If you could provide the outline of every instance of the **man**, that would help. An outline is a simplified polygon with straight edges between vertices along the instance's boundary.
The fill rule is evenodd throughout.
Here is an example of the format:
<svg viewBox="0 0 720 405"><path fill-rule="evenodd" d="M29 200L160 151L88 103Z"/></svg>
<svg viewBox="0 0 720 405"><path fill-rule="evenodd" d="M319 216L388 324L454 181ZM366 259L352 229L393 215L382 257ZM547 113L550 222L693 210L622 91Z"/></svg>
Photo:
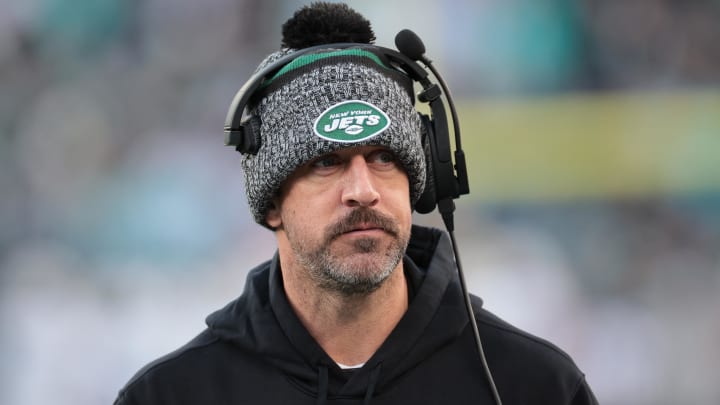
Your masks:
<svg viewBox="0 0 720 405"><path fill-rule="evenodd" d="M582 374L564 352L547 342L516 329L484 310L480 298L471 298L490 372L485 371L464 304L449 238L441 231L412 225L413 204L419 200L426 181L425 154L421 139L421 120L414 107L412 81L369 51L326 49L296 57L253 92L247 128L259 136L246 142L259 144L241 151L249 205L256 222L274 231L278 247L276 255L250 272L243 295L207 318L208 328L184 347L144 367L121 391L115 404L355 404L498 404L494 389L505 404L596 404ZM260 69L301 49L325 43L374 41L368 21L342 3L315 3L298 11L283 27L283 49L267 57Z"/></svg>

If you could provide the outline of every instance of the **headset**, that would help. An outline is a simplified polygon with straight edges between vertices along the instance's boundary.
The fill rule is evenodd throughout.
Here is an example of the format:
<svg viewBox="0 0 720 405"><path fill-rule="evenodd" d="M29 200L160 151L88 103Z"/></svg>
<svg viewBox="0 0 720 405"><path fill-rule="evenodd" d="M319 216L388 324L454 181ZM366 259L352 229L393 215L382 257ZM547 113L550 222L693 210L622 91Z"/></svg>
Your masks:
<svg viewBox="0 0 720 405"><path fill-rule="evenodd" d="M422 127L422 141L426 159L426 183L423 193L413 207L420 214L430 213L437 207L450 235L461 285L476 344L487 380L496 404L502 405L486 360L460 262L454 235L453 215L455 208L453 200L469 193L469 189L465 156L461 145L460 130L456 110L447 86L430 61L424 56L425 46L419 37L412 31L405 29L396 34L395 43L398 50L362 43L342 43L324 44L301 49L282 57L255 73L238 91L232 101L226 117L224 129L226 145L235 147L238 152L245 154L256 154L261 146L259 118L252 115L249 106L253 104L254 98L266 82L285 66L300 56L330 49L336 50L354 48L370 51L390 66L404 74L422 87L417 96L418 101L429 104L430 116L418 111ZM453 154L447 115L443 98L447 103L452 118L455 149ZM433 83L429 77L431 72L437 83Z"/></svg>
<svg viewBox="0 0 720 405"><path fill-rule="evenodd" d="M420 84L422 88L417 97L419 101L429 104L431 116L418 112L422 123L423 141L427 162L427 175L425 190L414 207L417 212L424 214L434 211L435 207L443 208L461 195L469 193L468 179L464 153L461 148L459 127L455 108L446 85L424 57L424 46L418 37L412 31L402 30L396 38L396 44L403 52L369 44L347 43L324 44L298 50L277 60L254 74L239 90L232 101L225 122L225 145L235 146L237 151L246 154L256 154L260 146L259 120L251 115L248 108L257 92L263 84L283 67L300 56L316 52L320 50L358 48L367 50L375 54L391 66ZM455 137L454 166L448 125L448 120L442 98L444 94L452 113ZM418 64L416 60L423 60L426 65L431 68L440 85L430 82L428 71Z"/></svg>

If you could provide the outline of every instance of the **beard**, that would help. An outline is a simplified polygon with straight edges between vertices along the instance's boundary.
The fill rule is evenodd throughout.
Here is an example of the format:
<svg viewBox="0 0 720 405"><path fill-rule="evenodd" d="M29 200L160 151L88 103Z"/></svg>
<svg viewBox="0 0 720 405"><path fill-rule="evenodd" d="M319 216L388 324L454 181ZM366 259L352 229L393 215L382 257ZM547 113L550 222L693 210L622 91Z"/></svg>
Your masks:
<svg viewBox="0 0 720 405"><path fill-rule="evenodd" d="M325 229L319 242L312 243L293 227L284 226L292 249L300 265L307 269L311 278L322 288L345 296L366 295L378 289L397 267L403 257L410 238L409 230L403 231L394 219L369 208L359 208L352 211L345 217ZM365 237L353 239L346 245L333 247L333 242L343 234L352 230L360 223L368 223L380 228L391 237L389 244L384 242L385 238Z"/></svg>

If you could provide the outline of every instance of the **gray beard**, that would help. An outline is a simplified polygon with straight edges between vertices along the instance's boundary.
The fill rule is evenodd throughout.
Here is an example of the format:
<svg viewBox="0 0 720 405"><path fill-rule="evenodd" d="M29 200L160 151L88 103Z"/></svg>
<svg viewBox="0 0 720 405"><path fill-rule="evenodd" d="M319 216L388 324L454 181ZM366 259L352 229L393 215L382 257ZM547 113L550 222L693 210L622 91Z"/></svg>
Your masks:
<svg viewBox="0 0 720 405"><path fill-rule="evenodd" d="M313 249L301 238L297 238L289 232L288 237L293 251L298 259L299 264L309 271L310 276L320 288L347 296L367 295L377 290L393 272L403 258L409 239L409 233L401 234L395 221L370 210L358 209L337 224L331 225L325 233L323 240L319 247ZM364 257L351 260L332 255L331 244L335 238L354 224L363 221L372 222L380 225L393 237L393 241L386 251L379 251L379 242L373 238L363 238L355 240L352 246L352 252L354 256L360 255Z"/></svg>
<svg viewBox="0 0 720 405"><path fill-rule="evenodd" d="M403 258L405 247L395 242L386 253L376 252L378 243L375 239L358 239L354 244L355 251L365 254L383 255L372 262L368 260L363 264L351 263L331 255L327 245L300 261L309 271L311 276L321 288L339 293L344 296L366 295L378 289L391 274ZM369 265L376 269L368 269Z"/></svg>

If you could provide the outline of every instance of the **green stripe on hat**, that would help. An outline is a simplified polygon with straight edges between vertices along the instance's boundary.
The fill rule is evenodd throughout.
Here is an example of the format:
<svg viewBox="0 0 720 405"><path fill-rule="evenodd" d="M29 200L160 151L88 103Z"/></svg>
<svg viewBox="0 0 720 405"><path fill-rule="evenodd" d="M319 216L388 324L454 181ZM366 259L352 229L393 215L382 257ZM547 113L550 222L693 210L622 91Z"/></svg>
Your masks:
<svg viewBox="0 0 720 405"><path fill-rule="evenodd" d="M347 49L304 55L300 56L291 62L282 67L277 73L263 83L263 87L267 86L280 77L292 71L312 63L325 59L334 57L353 56L369 58L377 64L382 67L390 69L387 65L383 63L377 55L367 50L356 48L351 49Z"/></svg>

